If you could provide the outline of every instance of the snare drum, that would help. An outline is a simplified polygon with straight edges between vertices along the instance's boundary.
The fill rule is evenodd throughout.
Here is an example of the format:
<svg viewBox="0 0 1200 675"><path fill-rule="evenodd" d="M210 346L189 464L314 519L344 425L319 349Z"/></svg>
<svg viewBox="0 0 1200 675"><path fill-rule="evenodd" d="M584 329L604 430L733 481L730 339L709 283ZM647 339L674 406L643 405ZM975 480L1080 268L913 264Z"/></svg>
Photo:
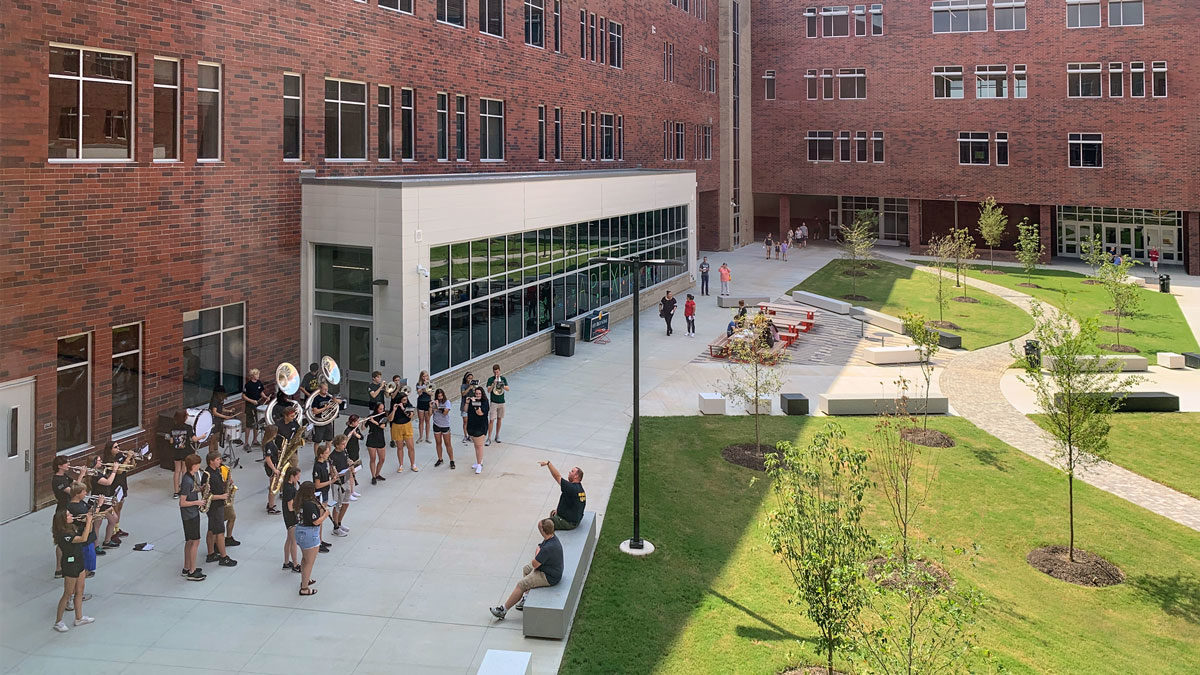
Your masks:
<svg viewBox="0 0 1200 675"><path fill-rule="evenodd" d="M261 428L267 424L266 413L268 406L264 404L256 407L256 413L255 428Z"/></svg>
<svg viewBox="0 0 1200 675"><path fill-rule="evenodd" d="M242 422L237 419L228 419L223 422L225 437L228 441L235 439L240 439L242 432Z"/></svg>

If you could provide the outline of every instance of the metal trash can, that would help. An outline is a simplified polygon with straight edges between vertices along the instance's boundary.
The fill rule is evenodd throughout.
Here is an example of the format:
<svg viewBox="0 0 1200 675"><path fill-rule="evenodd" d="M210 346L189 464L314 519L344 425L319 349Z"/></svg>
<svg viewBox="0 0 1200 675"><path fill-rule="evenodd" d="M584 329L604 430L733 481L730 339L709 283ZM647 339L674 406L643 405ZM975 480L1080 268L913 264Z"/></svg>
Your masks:
<svg viewBox="0 0 1200 675"><path fill-rule="evenodd" d="M568 357L573 356L575 349L576 336L577 328L575 322L559 322L554 325L552 339L553 353L560 356Z"/></svg>
<svg viewBox="0 0 1200 675"><path fill-rule="evenodd" d="M1040 344L1037 340L1025 340L1024 351L1027 362L1032 368L1040 368L1042 362Z"/></svg>
<svg viewBox="0 0 1200 675"><path fill-rule="evenodd" d="M1161 293L1170 293L1170 274L1160 274L1158 278L1159 284L1159 289Z"/></svg>

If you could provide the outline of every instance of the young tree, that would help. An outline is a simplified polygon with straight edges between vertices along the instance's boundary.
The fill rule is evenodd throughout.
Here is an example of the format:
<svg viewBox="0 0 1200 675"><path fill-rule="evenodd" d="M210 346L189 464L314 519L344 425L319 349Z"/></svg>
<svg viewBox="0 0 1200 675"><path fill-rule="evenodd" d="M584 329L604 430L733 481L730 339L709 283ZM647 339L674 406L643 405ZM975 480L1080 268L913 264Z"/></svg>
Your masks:
<svg viewBox="0 0 1200 675"><path fill-rule="evenodd" d="M989 196L985 201L980 204L980 216L978 222L978 229L982 238L989 248L989 269L994 270L994 248L1000 244L1008 223L1008 216L1003 212L1003 208L998 205L994 197Z"/></svg>
<svg viewBox="0 0 1200 675"><path fill-rule="evenodd" d="M1109 255L1104 249L1100 234L1096 234L1090 239L1080 241L1080 250L1082 259L1092 267L1092 278L1099 282L1099 269L1107 262L1111 262Z"/></svg>
<svg viewBox="0 0 1200 675"><path fill-rule="evenodd" d="M857 296L856 285L857 277L865 275L865 267L871 256L877 240L878 222L875 211L870 209L864 209L856 212L854 220L851 224L842 228L842 254L847 263L848 274L850 275L852 287L852 295Z"/></svg>
<svg viewBox="0 0 1200 675"><path fill-rule="evenodd" d="M921 371L925 379L924 414L924 421L923 428L928 429L928 409L932 376L934 368L932 360L940 348L939 340L940 336L939 332L929 327L925 316L919 313L907 312L900 316L905 332L910 338L917 349Z"/></svg>
<svg viewBox="0 0 1200 675"><path fill-rule="evenodd" d="M966 297L966 267L970 261L978 257L973 237L966 228L957 228L952 230L949 236L952 242L952 247L956 278L956 288L961 284L964 289L963 293Z"/></svg>
<svg viewBox="0 0 1200 675"><path fill-rule="evenodd" d="M1045 247L1041 242L1038 224L1030 224L1026 217L1018 225L1018 238L1016 244L1016 255L1022 266L1027 278L1026 285L1032 285L1031 277L1045 251Z"/></svg>
<svg viewBox="0 0 1200 675"><path fill-rule="evenodd" d="M720 383L724 394L736 402L744 403L753 416L755 425L755 446L761 450L761 433L760 414L770 414L769 406L765 412L760 409L759 401L765 398L770 400L784 385L784 376L777 364L785 358L785 354L775 354L765 342L759 339L747 340L734 338L729 345L729 356L726 364L727 378ZM761 326L756 317L747 323L759 335L770 326Z"/></svg>
<svg viewBox="0 0 1200 675"><path fill-rule="evenodd" d="M955 242L949 235L931 239L928 249L929 254L934 258L934 266L937 270L935 275L936 279L935 298L939 313L938 323L944 323L944 309L948 306L949 296L945 288L945 269L950 263L954 255Z"/></svg>
<svg viewBox="0 0 1200 675"><path fill-rule="evenodd" d="M1025 372L1020 379L1033 390L1038 406L1047 418L1056 447L1056 454L1067 476L1068 491L1069 557L1074 562L1074 480L1080 469L1105 457L1108 448L1109 418L1122 398L1139 378L1120 375L1117 361L1096 358L1097 321L1090 317L1075 320L1065 313L1049 313L1040 303L1033 301L1031 312L1035 320L1034 336L1041 345L1044 370L1029 363L1013 347L1011 352L1025 364Z"/></svg>
<svg viewBox="0 0 1200 675"><path fill-rule="evenodd" d="M796 598L807 605L807 614L820 632L819 644L825 653L828 672L832 675L834 652L853 646L852 630L865 598L863 563L874 542L861 522L864 507L863 498L869 484L866 468L867 453L847 446L843 429L834 422L821 429L807 447L798 447L789 442L779 443L779 453L769 454L766 459L767 471L772 480L777 506L766 517L766 525L773 552L780 557L790 572L797 589Z"/></svg>
<svg viewBox="0 0 1200 675"><path fill-rule="evenodd" d="M1137 262L1131 259L1125 259L1118 265L1106 259L1101 265L1097 276L1110 297L1115 323L1116 345L1121 345L1121 321L1123 317L1130 316L1137 312L1141 307L1143 299L1142 290L1138 284L1132 280L1129 271Z"/></svg>

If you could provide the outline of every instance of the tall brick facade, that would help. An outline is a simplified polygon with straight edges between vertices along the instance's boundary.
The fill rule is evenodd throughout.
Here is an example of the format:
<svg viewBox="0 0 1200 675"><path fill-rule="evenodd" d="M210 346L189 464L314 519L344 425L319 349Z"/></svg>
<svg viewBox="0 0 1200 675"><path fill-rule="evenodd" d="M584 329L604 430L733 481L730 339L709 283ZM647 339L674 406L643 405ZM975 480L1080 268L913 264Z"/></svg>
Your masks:
<svg viewBox="0 0 1200 675"><path fill-rule="evenodd" d="M350 0L303 4L248 0L236 3L167 3L138 0L126 3L18 3L5 8L0 99L6 127L0 138L0 203L4 327L0 328L0 382L36 377L36 502L45 504L56 443L56 339L83 332L92 332L90 453L110 438L112 326L142 322L142 429L152 431L159 413L177 410L182 402L182 313L237 302L246 302L246 365L270 373L281 359L299 363L300 170L332 175L541 170L646 166L696 169L699 190L716 194L721 153L717 94L700 88L700 53L716 60L719 43L716 0L708 2L706 19L666 2L560 2L561 53L553 52L555 2L545 0L546 50L525 45L524 2L504 0L504 39L479 32L478 3L467 1L465 29L439 23L434 0L416 0L412 15ZM50 44L128 52L134 55L132 160L48 162ZM325 160L324 78L344 78L368 83L368 159L332 163ZM181 65L180 162L154 162L154 57L178 59ZM222 150L220 162L197 162L197 62L222 65ZM378 162L376 84L393 86L393 146L400 157L400 88L414 89L415 162ZM436 93L468 95L468 162L436 161ZM623 161L581 161L580 111L614 113L623 118ZM580 57L580 11L623 24L623 68ZM283 160L283 73L303 75L303 159ZM480 162L478 97L504 100L504 162ZM686 123L686 161L664 161L662 130L664 121ZM697 125L713 124L712 160L693 160ZM547 109L547 161L537 160L538 105ZM562 162L553 161L553 111L562 107ZM664 82L664 42L674 45L674 82Z"/></svg>

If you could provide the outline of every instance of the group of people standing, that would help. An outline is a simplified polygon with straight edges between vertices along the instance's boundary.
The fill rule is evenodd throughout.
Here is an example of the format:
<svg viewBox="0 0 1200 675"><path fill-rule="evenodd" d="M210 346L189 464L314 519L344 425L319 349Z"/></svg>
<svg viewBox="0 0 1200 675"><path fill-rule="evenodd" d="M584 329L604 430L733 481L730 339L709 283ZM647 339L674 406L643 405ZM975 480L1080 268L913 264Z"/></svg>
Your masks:
<svg viewBox="0 0 1200 675"><path fill-rule="evenodd" d="M771 261L773 252L776 260L788 261L788 252L790 248L805 248L808 242L809 234L807 225L802 223L798 228L790 229L776 242L769 233L764 241L765 259Z"/></svg>

